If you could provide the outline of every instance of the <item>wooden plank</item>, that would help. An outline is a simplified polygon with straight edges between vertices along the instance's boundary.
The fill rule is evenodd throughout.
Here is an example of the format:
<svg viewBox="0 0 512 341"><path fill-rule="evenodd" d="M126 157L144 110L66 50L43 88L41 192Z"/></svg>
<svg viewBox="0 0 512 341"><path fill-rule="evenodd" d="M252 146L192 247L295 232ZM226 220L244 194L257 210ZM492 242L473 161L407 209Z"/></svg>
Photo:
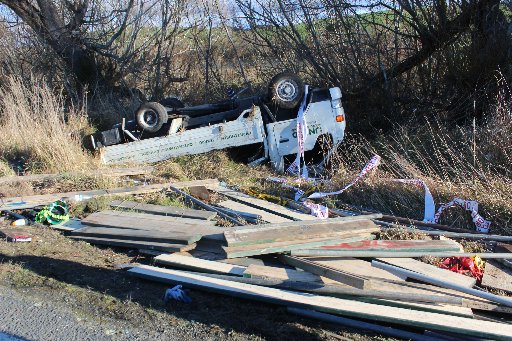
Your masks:
<svg viewBox="0 0 512 341"><path fill-rule="evenodd" d="M67 232L73 231L81 228L85 226L81 224L81 220L79 219L71 218L71 219L63 223L56 225L50 225L51 228L62 231Z"/></svg>
<svg viewBox="0 0 512 341"><path fill-rule="evenodd" d="M503 253L512 252L512 246L511 244L501 243L497 243L497 244L494 251ZM512 269L512 260L501 259L497 259L498 262L507 267L511 269Z"/></svg>
<svg viewBox="0 0 512 341"><path fill-rule="evenodd" d="M434 230L430 230L414 227L402 225L398 225L389 223L381 222L383 221L374 220L375 224L381 225L385 224L385 226L381 226L382 229L393 228L399 228L414 232L422 231L421 233L431 236L444 236L453 239L462 239L494 241L508 242L512 242L512 236L507 236L488 234L481 234L461 233L442 231Z"/></svg>
<svg viewBox="0 0 512 341"><path fill-rule="evenodd" d="M359 276L354 275L350 273L334 269L328 267L309 260L291 256L282 255L278 258L287 264L319 276L322 276L341 283L360 289L368 289L372 286L369 280Z"/></svg>
<svg viewBox="0 0 512 341"><path fill-rule="evenodd" d="M338 250L389 251L391 252L402 251L435 252L436 251L463 251L462 246L453 240L368 240L364 241L348 243L343 243L335 245L325 246L319 247L323 249Z"/></svg>
<svg viewBox="0 0 512 341"><path fill-rule="evenodd" d="M206 252L213 253L219 255L222 259L226 259L226 254L223 248L223 246L222 241L218 240L210 240L202 238L199 242L197 242L196 250Z"/></svg>
<svg viewBox="0 0 512 341"><path fill-rule="evenodd" d="M311 248L307 249L294 250L291 255L300 256L330 257L347 258L415 258L427 256L438 257L450 257L454 256L459 257L471 257L478 256L483 259L491 259L495 258L508 259L512 259L512 253L473 253L448 251L440 252L425 252L407 251L403 252L399 251L394 252L382 251L358 251L336 250L319 249L316 247L315 249Z"/></svg>
<svg viewBox="0 0 512 341"><path fill-rule="evenodd" d="M77 240L81 240L92 244L112 246L128 248L140 249L155 250L169 252L178 252L192 250L195 246L195 244L186 245L184 244L179 244L163 243L143 241L136 241L115 239L103 238L88 237L80 236L70 236L70 238Z"/></svg>
<svg viewBox="0 0 512 341"><path fill-rule="evenodd" d="M403 268L413 271L439 279L444 280L464 286L468 287L472 287L476 284L476 279L444 269L410 258L379 258L378 261L386 263Z"/></svg>
<svg viewBox="0 0 512 341"><path fill-rule="evenodd" d="M161 255L154 258L155 262L161 264L168 265L174 267L190 270L202 272L236 275L241 276L244 272L246 268L242 266L233 265L225 263L218 262L183 256L175 254L170 255Z"/></svg>
<svg viewBox="0 0 512 341"><path fill-rule="evenodd" d="M417 311L409 309L390 307L336 298L264 287L224 280L193 273L187 273L174 270L157 268L144 265L127 270L130 274L139 277L166 283L179 283L189 287L205 290L217 293L257 300L270 303L318 310L339 315L410 326L455 332L482 337L506 339L512 339L512 325L483 321L476 322L472 319L435 313Z"/></svg>
<svg viewBox="0 0 512 341"><path fill-rule="evenodd" d="M270 223L279 223L283 222L292 221L291 219L270 213L266 211L249 206L243 204L235 201L230 200L226 200L216 204L225 208L237 211L246 212L251 214L255 214L260 216L263 221Z"/></svg>
<svg viewBox="0 0 512 341"><path fill-rule="evenodd" d="M167 216L171 216L183 218L206 220L210 220L216 217L217 214L214 212L177 207L158 205L139 203L133 201L129 201L115 200L110 203L110 206L116 209L126 210L145 213L150 214Z"/></svg>
<svg viewBox="0 0 512 341"><path fill-rule="evenodd" d="M268 266L263 265L251 264L246 269L243 274L244 277L252 278L267 279L277 279L285 281L300 282L312 283L316 283L320 285L324 284L324 283L321 277L312 273L305 271L300 271L293 269L276 267ZM336 285L338 282L325 278L328 280L325 283Z"/></svg>
<svg viewBox="0 0 512 341"><path fill-rule="evenodd" d="M481 284L486 287L505 291L512 292L512 269L502 265L495 262L487 261L485 265L484 273Z"/></svg>
<svg viewBox="0 0 512 341"><path fill-rule="evenodd" d="M248 225L240 226L233 227L232 231L251 233L256 232L267 231L272 232L277 231L284 227L302 227L303 229L307 229L320 226L327 225L352 221L371 220L373 216L372 215L366 216L360 215L362 216L348 217L335 218L325 219L320 219L316 218L313 220L307 221L289 221L281 223L263 224L256 226L252 225Z"/></svg>
<svg viewBox="0 0 512 341"><path fill-rule="evenodd" d="M264 200L258 199L237 191L229 189L225 187L217 185L206 185L207 188L214 191L242 204L256 208L288 219L295 220L314 220L318 218L307 214L301 213L288 209L284 207Z"/></svg>
<svg viewBox="0 0 512 341"><path fill-rule="evenodd" d="M504 253L508 252L512 253L512 246L511 244L503 243L497 243L495 250L495 252L500 252Z"/></svg>
<svg viewBox="0 0 512 341"><path fill-rule="evenodd" d="M89 226L107 227L131 229L148 230L174 231L178 232L182 231L186 231L190 234L206 234L223 233L223 229L217 227L211 226L211 222L202 220L192 219L188 220L183 218L161 216L131 212L113 211L108 210L91 214L82 220L82 224Z"/></svg>
<svg viewBox="0 0 512 341"><path fill-rule="evenodd" d="M390 271L391 270L399 272L406 275L411 278L416 280L421 281L438 286L455 290L498 303L512 308L512 298L503 297L479 290L463 286L449 282L444 280L440 280L429 276L424 275L408 270L384 263L376 261L372 261L372 265L376 267Z"/></svg>
<svg viewBox="0 0 512 341"><path fill-rule="evenodd" d="M253 277L236 277L224 275L212 274L208 274L208 276L238 282L283 289L313 293L325 296L354 299L354 297L359 297L387 299L396 301L444 304L453 305L497 313L501 313L512 314L512 308L492 303L491 302L462 293L458 293L454 291L454 295L449 294L450 290L442 288L421 284L409 282L398 285L393 283L391 287L388 282L380 282L385 285L380 285L378 289L358 289L318 276L325 283L293 281L289 278ZM475 299L467 299L457 294L465 295ZM409 284L415 284L420 286L411 288ZM327 284L326 280L337 284ZM286 276L287 273L281 273Z"/></svg>
<svg viewBox="0 0 512 341"><path fill-rule="evenodd" d="M213 185L218 184L218 179L207 179L205 180L199 180L180 182L146 185L108 189L85 191L81 191L28 196L16 197L0 198L0 211L5 210L25 209L35 207L41 205L46 205L57 200L63 199L67 201L76 202L86 201L99 196L128 195L153 193L167 190L171 185L177 188L181 188L196 185Z"/></svg>
<svg viewBox="0 0 512 341"><path fill-rule="evenodd" d="M376 237L369 234L358 234L356 233L351 235L347 235L342 238L317 238L306 240L288 241L271 243L247 245L232 247L223 247L223 249L226 254L227 258L235 258L274 253L286 252L294 250L333 244L349 241L356 241Z"/></svg>
<svg viewBox="0 0 512 341"><path fill-rule="evenodd" d="M430 312L434 312L442 314L446 314L454 316L461 316L473 318L474 316L471 308L446 304L438 303L433 304L431 303L407 302L387 299L378 299L374 298L358 297L357 300L370 303L389 306Z"/></svg>
<svg viewBox="0 0 512 341"><path fill-rule="evenodd" d="M0 184L23 182L42 181L71 177L86 176L92 177L99 176L112 177L127 176L147 174L154 172L154 167L150 166L144 166L146 167L126 168L104 168L93 170L77 172L71 172L55 174L35 174L23 176L12 176L0 177Z"/></svg>
<svg viewBox="0 0 512 341"><path fill-rule="evenodd" d="M333 280L304 271L300 271L291 269L266 266L257 264L250 264L244 272L244 277L259 281L249 281L248 283L252 284L316 293L322 295L345 298L351 296L371 297L375 298L395 300L408 302L441 303L462 306L464 302L464 298L434 292L427 290L416 289L411 292L407 287L396 286L391 288L385 284L376 289L358 289Z"/></svg>
<svg viewBox="0 0 512 341"><path fill-rule="evenodd" d="M318 220L298 223L292 222L276 224L270 224L249 228L226 230L224 234L228 246L238 246L279 242L297 240L304 240L318 238L343 238L343 236L358 233L366 233L368 234L378 232L379 228L370 220L342 221L335 219L327 219L323 220Z"/></svg>
<svg viewBox="0 0 512 341"><path fill-rule="evenodd" d="M396 275L390 272L372 267L371 262L368 261L350 258L342 258L344 259L321 257L304 257L308 260L328 267L334 269L346 272L366 278L373 279L384 280L403 281L405 278L399 275Z"/></svg>
<svg viewBox="0 0 512 341"><path fill-rule="evenodd" d="M423 335L394 328L351 319L307 309L304 309L292 307L287 307L287 312L297 315L330 323L338 324L347 327L357 330L368 330L380 334L406 340L425 341L439 341L439 338L426 336Z"/></svg>
<svg viewBox="0 0 512 341"><path fill-rule="evenodd" d="M96 227L113 228L135 230L154 231L158 231L170 233L175 233L178 235L185 233L189 235L201 235L204 239L224 241L223 228L209 225L214 222L202 220L193 219L181 221L181 218L160 216L145 214L128 212L108 211L100 211L92 214L82 220L83 227ZM199 224L195 224L196 220Z"/></svg>
<svg viewBox="0 0 512 341"><path fill-rule="evenodd" d="M83 228L72 231L70 235L74 236L95 237L100 238L119 239L137 241L146 241L170 243L189 244L194 243L202 238L202 234L192 234L186 230L180 231L145 230L131 229L123 229L106 227L83 227Z"/></svg>

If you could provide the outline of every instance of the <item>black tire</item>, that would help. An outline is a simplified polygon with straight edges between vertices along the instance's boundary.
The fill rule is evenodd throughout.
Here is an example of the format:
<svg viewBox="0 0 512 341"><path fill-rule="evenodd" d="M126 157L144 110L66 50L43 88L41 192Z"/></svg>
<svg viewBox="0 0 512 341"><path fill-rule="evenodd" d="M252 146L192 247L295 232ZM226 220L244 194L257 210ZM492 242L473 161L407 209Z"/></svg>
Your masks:
<svg viewBox="0 0 512 341"><path fill-rule="evenodd" d="M158 102L165 107L171 108L174 110L172 111L177 111L177 109L185 107L184 106L184 104L178 98L172 97L168 97Z"/></svg>
<svg viewBox="0 0 512 341"><path fill-rule="evenodd" d="M137 111L135 115L136 122L140 129L147 132L155 133L161 129L164 124L168 122L168 115L166 110L162 104L155 102L148 102L142 104Z"/></svg>
<svg viewBox="0 0 512 341"><path fill-rule="evenodd" d="M272 103L276 104L278 108L287 109L292 109L298 106L304 94L304 84L300 77L293 73L289 72L283 72L274 76L271 80L269 84L268 94Z"/></svg>

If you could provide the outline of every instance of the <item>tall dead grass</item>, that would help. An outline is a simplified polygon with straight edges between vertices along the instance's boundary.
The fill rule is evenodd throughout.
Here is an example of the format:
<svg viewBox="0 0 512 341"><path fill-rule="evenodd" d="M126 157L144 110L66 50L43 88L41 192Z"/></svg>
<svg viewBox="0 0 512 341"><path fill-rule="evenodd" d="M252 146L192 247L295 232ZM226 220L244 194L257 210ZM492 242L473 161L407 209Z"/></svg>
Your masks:
<svg viewBox="0 0 512 341"><path fill-rule="evenodd" d="M432 193L437 206L451 200L455 197L479 201L479 212L487 219L492 221L493 232L512 234L512 173L510 167L512 163L512 93L506 83L500 80L500 90L486 120L473 125L471 121L462 126L448 126L434 119L427 119L423 126L414 121L407 125L396 126L392 132L371 141L361 136L348 136L340 150L334 158L331 170L331 175L338 189L352 179L374 153L382 156L382 163L378 170L369 179L334 199L338 205L347 204L375 209L379 211L423 220L424 191L412 186L388 181L393 178L415 178L425 181ZM441 222L461 227L474 228L468 213L461 208L451 208L441 218Z"/></svg>
<svg viewBox="0 0 512 341"><path fill-rule="evenodd" d="M59 172L88 169L96 166L96 161L82 149L82 138L91 129L88 123L85 112L79 109L66 107L63 96L55 92L45 84L44 80L35 78L27 83L16 77L10 77L0 91L0 157L18 171L39 172Z"/></svg>

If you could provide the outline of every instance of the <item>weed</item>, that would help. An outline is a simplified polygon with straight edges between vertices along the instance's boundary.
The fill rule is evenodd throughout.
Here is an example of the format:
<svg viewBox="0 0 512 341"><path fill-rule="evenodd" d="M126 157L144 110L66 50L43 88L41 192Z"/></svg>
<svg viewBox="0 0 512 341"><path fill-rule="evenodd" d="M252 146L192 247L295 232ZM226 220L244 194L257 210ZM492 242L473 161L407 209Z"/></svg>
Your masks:
<svg viewBox="0 0 512 341"><path fill-rule="evenodd" d="M0 89L0 143L0 158L7 160L18 170L30 172L47 171L53 172L89 169L96 166L96 161L81 148L81 140L90 130L84 111L65 107L63 97L55 93L40 79L33 79L29 82L24 82L18 78L10 77L5 87Z"/></svg>
<svg viewBox="0 0 512 341"><path fill-rule="evenodd" d="M110 202L117 199L109 196L99 196L85 202L80 202L72 206L71 211L72 215L76 217L80 217L81 218L89 214L100 211L110 209Z"/></svg>
<svg viewBox="0 0 512 341"><path fill-rule="evenodd" d="M423 233L419 230L413 231L401 228L389 228L381 231L378 239L385 240L421 240L430 239L429 236Z"/></svg>
<svg viewBox="0 0 512 341"><path fill-rule="evenodd" d="M19 263L8 262L6 263L0 263L0 278L11 286L17 288L48 287L54 289L60 289L64 286L59 282L52 278L47 277L39 275L28 269Z"/></svg>

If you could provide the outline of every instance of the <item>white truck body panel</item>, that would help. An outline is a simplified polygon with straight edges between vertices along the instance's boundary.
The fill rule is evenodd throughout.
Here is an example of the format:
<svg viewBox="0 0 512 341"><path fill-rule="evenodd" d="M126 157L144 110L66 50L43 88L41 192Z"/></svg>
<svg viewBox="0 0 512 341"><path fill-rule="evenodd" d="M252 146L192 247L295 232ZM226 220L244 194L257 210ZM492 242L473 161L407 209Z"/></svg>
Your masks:
<svg viewBox="0 0 512 341"><path fill-rule="evenodd" d="M246 110L235 120L224 123L217 124L174 133L167 136L158 137L100 148L101 161L106 164L138 163L155 162L179 156L204 153L214 150L263 142L266 137L263 129L264 125L259 108L255 107L252 109Z"/></svg>

